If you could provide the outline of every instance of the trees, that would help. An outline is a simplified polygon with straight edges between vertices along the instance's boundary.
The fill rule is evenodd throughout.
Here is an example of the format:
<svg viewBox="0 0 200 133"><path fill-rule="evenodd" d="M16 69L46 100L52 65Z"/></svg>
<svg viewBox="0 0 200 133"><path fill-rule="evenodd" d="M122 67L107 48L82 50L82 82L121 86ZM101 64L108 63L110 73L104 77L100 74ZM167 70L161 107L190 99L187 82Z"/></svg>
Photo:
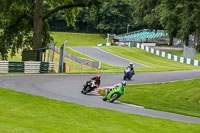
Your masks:
<svg viewBox="0 0 200 133"><path fill-rule="evenodd" d="M186 47L189 43L189 35L197 33L199 33L200 29L199 31L200 13L200 2L198 2L194 0L161 0L161 4L158 6L159 12L160 20L163 26L166 30L171 35L177 32L179 37L181 37L185 43Z"/></svg>
<svg viewBox="0 0 200 133"><path fill-rule="evenodd" d="M6 60L8 52L10 49L13 56L18 48L28 48L32 47L35 49L41 48L46 46L47 42L51 41L52 39L50 36L48 22L47 24L47 19L53 14L61 11L64 15L68 24L74 25L75 20L77 15L79 11L79 7L98 6L104 1L102 0L85 0L81 1L77 0L64 0L60 1L54 0L19 0L15 1L11 0L0 0L0 23L3 23L5 25L4 32L0 34L0 41L1 45L0 49L1 57Z"/></svg>
<svg viewBox="0 0 200 133"><path fill-rule="evenodd" d="M189 35L193 34L199 34L200 32L200 2L195 0L183 0L179 2L178 3L176 8L180 11L179 12L178 17L180 21L180 27L178 31L179 34L183 39L186 45L188 45L189 41Z"/></svg>
<svg viewBox="0 0 200 133"><path fill-rule="evenodd" d="M125 33L128 24L132 25L133 29L139 26L143 28L158 29L164 29L170 34L170 44L173 44L173 36L177 34L184 40L186 45L188 44L188 35L193 34L199 34L200 30L200 2L193 0L122 0L64 0L60 1L54 0L0 0L0 27L4 27L4 32L0 33L0 55L3 59L7 58L8 51L11 51L11 55L14 55L19 48L25 48L29 49L32 48L36 49L45 47L47 43L52 40L49 30L48 18L55 13L60 13L66 20L68 25L75 25L76 18L77 20L78 29L82 29L86 27L87 30L115 33ZM90 7L82 9L78 16L81 7ZM135 23L134 27L132 23Z"/></svg>
<svg viewBox="0 0 200 133"><path fill-rule="evenodd" d="M169 45L173 45L173 39L177 32L180 25L179 24L179 20L177 15L179 11L176 9L176 5L177 3L173 0L161 0L160 4L155 8L156 12L158 12L158 17L161 24L164 28L165 30L169 35L170 40L169 41Z"/></svg>
<svg viewBox="0 0 200 133"><path fill-rule="evenodd" d="M97 8L94 7L89 9L90 8L86 8L81 11L78 17L77 27L81 29L84 29L83 24L86 28L86 31L90 30L91 31L101 32L106 33L113 33L117 34L126 32L127 26L128 24L132 24L132 18L131 16L133 9L131 6L131 2L128 0L111 0L107 2L104 2L101 7Z"/></svg>
<svg viewBox="0 0 200 133"><path fill-rule="evenodd" d="M135 24L143 24L143 25L147 24L149 28L153 28L155 29L161 25L167 32L169 34L170 38L170 43L172 46L173 42L173 37L178 33L179 37L181 37L184 41L186 45L188 45L189 37L190 34L198 33L200 32L199 28L200 28L199 24L200 20L200 2L199 2L195 0L136 0L134 4L135 10L134 9L133 15L136 20Z"/></svg>
<svg viewBox="0 0 200 133"><path fill-rule="evenodd" d="M158 17L158 12L154 9L160 4L160 0L135 0L135 2L133 2L133 6L134 10L133 13L133 17L135 25L141 25L145 28L154 29L158 29L162 28Z"/></svg>
<svg viewBox="0 0 200 133"><path fill-rule="evenodd" d="M117 34L121 33L125 33L127 28L127 25L132 23L131 15L132 9L130 4L129 1L125 0L115 0L111 3L107 2L103 4L101 9L99 11L99 22L97 26L97 29L104 32L116 33Z"/></svg>
<svg viewBox="0 0 200 133"><path fill-rule="evenodd" d="M82 9L77 17L77 19L76 26L77 30L81 31L90 32L98 32L97 28L96 28L98 24L99 20L99 9L105 4L103 3L101 7L97 8L95 7L87 8L87 7Z"/></svg>

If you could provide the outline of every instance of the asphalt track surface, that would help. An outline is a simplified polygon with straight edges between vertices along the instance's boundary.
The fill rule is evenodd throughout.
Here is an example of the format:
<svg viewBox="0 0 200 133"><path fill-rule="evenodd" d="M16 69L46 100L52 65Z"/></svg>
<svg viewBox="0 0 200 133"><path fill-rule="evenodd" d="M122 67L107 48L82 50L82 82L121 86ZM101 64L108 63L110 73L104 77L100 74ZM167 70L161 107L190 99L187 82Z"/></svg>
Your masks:
<svg viewBox="0 0 200 133"><path fill-rule="evenodd" d="M157 118L161 118L191 123L196 123L200 124L200 118L193 117L176 114L159 111L148 109L142 107L131 105L121 103L117 102L111 103L102 101L102 97L97 96L92 94L85 95L81 94L82 85L91 77L95 75L91 74L78 74L62 75L56 74L58 75L4 75L0 76L0 86L4 88L8 88L17 91L45 97L62 101L70 102L82 105L93 107L101 108L118 111L122 112L135 114L152 117ZM185 80L189 79L200 78L200 71L196 70L191 71L186 71L164 72L154 72L136 73L136 75L132 81L127 81L127 84L138 84L159 83L171 81ZM102 82L101 86L103 87L110 86L114 84L118 83L122 80L123 74L101 74L102 78Z"/></svg>
<svg viewBox="0 0 200 133"><path fill-rule="evenodd" d="M136 67L141 67L145 68L148 67L148 66L137 63L123 58L116 55L114 55L105 51L101 50L100 48L94 47L86 47L76 46L72 47L73 46L69 47L67 47L73 50L88 56L93 58L102 62L104 62L108 64L113 66L124 67L128 66L130 62L133 62L135 68Z"/></svg>

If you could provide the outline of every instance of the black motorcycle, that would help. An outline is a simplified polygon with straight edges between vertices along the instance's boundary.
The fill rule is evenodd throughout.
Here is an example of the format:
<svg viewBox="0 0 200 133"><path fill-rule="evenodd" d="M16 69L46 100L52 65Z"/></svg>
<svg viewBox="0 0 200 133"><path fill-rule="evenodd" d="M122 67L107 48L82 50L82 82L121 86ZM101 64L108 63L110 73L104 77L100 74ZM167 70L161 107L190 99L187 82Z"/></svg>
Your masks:
<svg viewBox="0 0 200 133"><path fill-rule="evenodd" d="M91 81L87 81L85 85L83 85L83 89L82 89L81 93L86 94L92 91L96 88L97 88L95 84L96 83L92 83L96 81L92 80L89 80Z"/></svg>

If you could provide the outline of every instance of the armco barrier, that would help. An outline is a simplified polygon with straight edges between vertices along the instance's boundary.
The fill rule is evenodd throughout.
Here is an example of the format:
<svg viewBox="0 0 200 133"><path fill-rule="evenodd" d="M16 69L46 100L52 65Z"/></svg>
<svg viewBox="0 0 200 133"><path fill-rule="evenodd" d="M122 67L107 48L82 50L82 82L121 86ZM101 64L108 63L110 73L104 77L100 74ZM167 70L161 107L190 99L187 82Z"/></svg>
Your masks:
<svg viewBox="0 0 200 133"><path fill-rule="evenodd" d="M25 69L24 73L40 73L40 62L28 61L26 61L25 64Z"/></svg>
<svg viewBox="0 0 200 133"><path fill-rule="evenodd" d="M19 62L9 61L8 65L9 69L8 72L11 73L24 73L24 69L25 71L24 67L25 69L24 62Z"/></svg>
<svg viewBox="0 0 200 133"><path fill-rule="evenodd" d="M169 54L169 53L154 49L155 48L148 47L141 44L137 43L137 45L132 45L131 42L129 46L134 47L135 47L139 48L148 52L162 57L178 62L182 63L196 66L200 66L200 62L199 60L195 60L188 58L182 57L175 55Z"/></svg>
<svg viewBox="0 0 200 133"><path fill-rule="evenodd" d="M40 69L40 73L48 73L49 69L49 63L45 62L41 62Z"/></svg>
<svg viewBox="0 0 200 133"><path fill-rule="evenodd" d="M23 62L7 61L0 61L0 73L43 73L54 72L54 63L52 62L43 62L27 61Z"/></svg>
<svg viewBox="0 0 200 133"><path fill-rule="evenodd" d="M49 62L49 72L55 72L54 67L54 62Z"/></svg>

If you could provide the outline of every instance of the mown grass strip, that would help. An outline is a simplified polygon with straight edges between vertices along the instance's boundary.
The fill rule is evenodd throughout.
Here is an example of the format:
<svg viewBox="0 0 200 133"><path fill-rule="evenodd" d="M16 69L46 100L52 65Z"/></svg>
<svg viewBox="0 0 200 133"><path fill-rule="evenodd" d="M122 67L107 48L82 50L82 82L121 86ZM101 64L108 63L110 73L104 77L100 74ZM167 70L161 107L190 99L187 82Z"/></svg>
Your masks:
<svg viewBox="0 0 200 133"><path fill-rule="evenodd" d="M145 108L149 108L159 110L187 115L193 116L200 117L200 79L192 79L194 80L189 80L183 81L164 83L158 84L138 85L129 85L126 87L126 91L124 96L122 96L119 100L123 102L144 106Z"/></svg>
<svg viewBox="0 0 200 133"><path fill-rule="evenodd" d="M178 122L169 120L154 118L146 117L137 115L122 113L120 112L102 109L83 106L75 104L58 101L38 96L31 95L0 88L0 126L0 132L16 132L14 133L23 132L40 132L47 133L51 132L56 133L64 133L68 132L79 133L89 133L93 132L98 133L106 133L110 132L125 133L156 133L160 132L165 133L196 133L200 132L200 125L198 124Z"/></svg>
<svg viewBox="0 0 200 133"><path fill-rule="evenodd" d="M52 32L52 36L53 36L55 42L58 42L57 46L59 49L61 45L67 40L68 40L67 46L96 46L98 44L105 43L106 41L106 34L102 34L88 33L81 33L65 32Z"/></svg>

